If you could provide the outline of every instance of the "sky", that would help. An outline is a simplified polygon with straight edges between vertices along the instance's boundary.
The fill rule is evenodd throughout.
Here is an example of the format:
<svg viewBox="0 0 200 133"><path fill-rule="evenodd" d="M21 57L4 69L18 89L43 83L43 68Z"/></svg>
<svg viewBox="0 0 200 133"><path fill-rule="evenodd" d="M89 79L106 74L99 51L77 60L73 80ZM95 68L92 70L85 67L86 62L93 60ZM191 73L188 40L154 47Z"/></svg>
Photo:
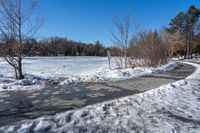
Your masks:
<svg viewBox="0 0 200 133"><path fill-rule="evenodd" d="M113 22L113 19L123 17L126 13L130 14L131 20L132 23L136 21L141 23L143 29L155 29L159 30L163 26L167 26L172 18L176 16L180 11L186 11L190 5L195 5L196 7L200 7L200 0L38 0L38 7L36 12L38 16L42 16L45 20L44 24L40 31L40 38L44 38L56 36L65 37L72 40L79 41L87 43L93 43L98 40L106 46L111 46L112 44L110 33L112 31L115 29Z"/></svg>

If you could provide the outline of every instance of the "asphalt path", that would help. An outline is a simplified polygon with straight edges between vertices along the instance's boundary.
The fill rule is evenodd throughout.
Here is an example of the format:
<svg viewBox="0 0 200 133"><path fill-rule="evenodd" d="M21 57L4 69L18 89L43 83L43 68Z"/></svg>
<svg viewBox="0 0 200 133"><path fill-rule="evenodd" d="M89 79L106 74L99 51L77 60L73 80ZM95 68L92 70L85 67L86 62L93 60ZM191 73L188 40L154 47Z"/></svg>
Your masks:
<svg viewBox="0 0 200 133"><path fill-rule="evenodd" d="M89 105L106 101L126 96L144 92L158 87L163 85L175 82L175 81L183 79L193 73L195 69L193 66L183 63L179 63L179 66L173 70L169 71L170 72L155 73L138 77L131 79L118 81L106 82L99 82L79 83L67 85L48 85L41 90L31 90L21 91L23 90L16 91L0 92L0 126L11 124L26 119L33 119L40 116L45 115L51 115L68 110L80 108Z"/></svg>

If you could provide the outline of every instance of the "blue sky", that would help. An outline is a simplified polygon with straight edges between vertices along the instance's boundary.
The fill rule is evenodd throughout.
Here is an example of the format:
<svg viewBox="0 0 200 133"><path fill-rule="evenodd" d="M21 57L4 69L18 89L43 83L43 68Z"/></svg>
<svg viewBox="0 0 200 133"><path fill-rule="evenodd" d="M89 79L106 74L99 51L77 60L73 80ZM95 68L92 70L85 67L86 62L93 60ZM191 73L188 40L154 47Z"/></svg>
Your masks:
<svg viewBox="0 0 200 133"><path fill-rule="evenodd" d="M46 19L44 25L40 31L40 38L55 36L67 37L69 39L85 42L94 42L97 40L108 46L112 45L109 34L110 30L114 28L113 23L113 19L116 17L121 17L127 13L131 14L132 21L136 20L141 22L144 29L160 29L160 27L164 25L168 25L170 21L174 16L181 11L185 11L192 4L200 8L200 0L38 0L38 6L37 13Z"/></svg>

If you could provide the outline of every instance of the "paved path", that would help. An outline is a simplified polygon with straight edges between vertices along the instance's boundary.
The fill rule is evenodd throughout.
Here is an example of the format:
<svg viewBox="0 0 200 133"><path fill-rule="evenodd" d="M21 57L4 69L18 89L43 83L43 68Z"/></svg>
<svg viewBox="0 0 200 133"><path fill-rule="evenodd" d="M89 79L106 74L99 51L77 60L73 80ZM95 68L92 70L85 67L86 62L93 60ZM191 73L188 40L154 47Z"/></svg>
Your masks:
<svg viewBox="0 0 200 133"><path fill-rule="evenodd" d="M68 85L61 86L57 85L49 86L41 90L33 91L32 90L28 91L20 91L0 92L0 126L9 124L20 121L26 119L32 119L42 115L50 115L68 110L73 109L79 108L84 106L117 98L125 96L143 92L160 86L166 84L182 79L189 75L193 72L195 68L193 66L185 64L180 64L176 69L169 72L163 73L156 73L139 77L132 79L120 81L107 82L95 83L80 83Z"/></svg>

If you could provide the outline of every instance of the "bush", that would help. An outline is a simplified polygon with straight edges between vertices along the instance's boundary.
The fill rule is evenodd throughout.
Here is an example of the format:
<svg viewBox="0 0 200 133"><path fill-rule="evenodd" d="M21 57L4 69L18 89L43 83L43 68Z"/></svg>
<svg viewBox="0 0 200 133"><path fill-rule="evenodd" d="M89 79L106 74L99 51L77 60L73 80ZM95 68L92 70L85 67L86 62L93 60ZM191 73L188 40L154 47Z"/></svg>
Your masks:
<svg viewBox="0 0 200 133"><path fill-rule="evenodd" d="M145 32L142 32L137 38L137 39L132 40L131 44L130 42L129 54L130 58L129 59L129 65L130 67L143 66L153 67L167 63L167 60L169 56L169 46L166 44L164 42L161 37L156 31L152 32L153 31L149 31Z"/></svg>

